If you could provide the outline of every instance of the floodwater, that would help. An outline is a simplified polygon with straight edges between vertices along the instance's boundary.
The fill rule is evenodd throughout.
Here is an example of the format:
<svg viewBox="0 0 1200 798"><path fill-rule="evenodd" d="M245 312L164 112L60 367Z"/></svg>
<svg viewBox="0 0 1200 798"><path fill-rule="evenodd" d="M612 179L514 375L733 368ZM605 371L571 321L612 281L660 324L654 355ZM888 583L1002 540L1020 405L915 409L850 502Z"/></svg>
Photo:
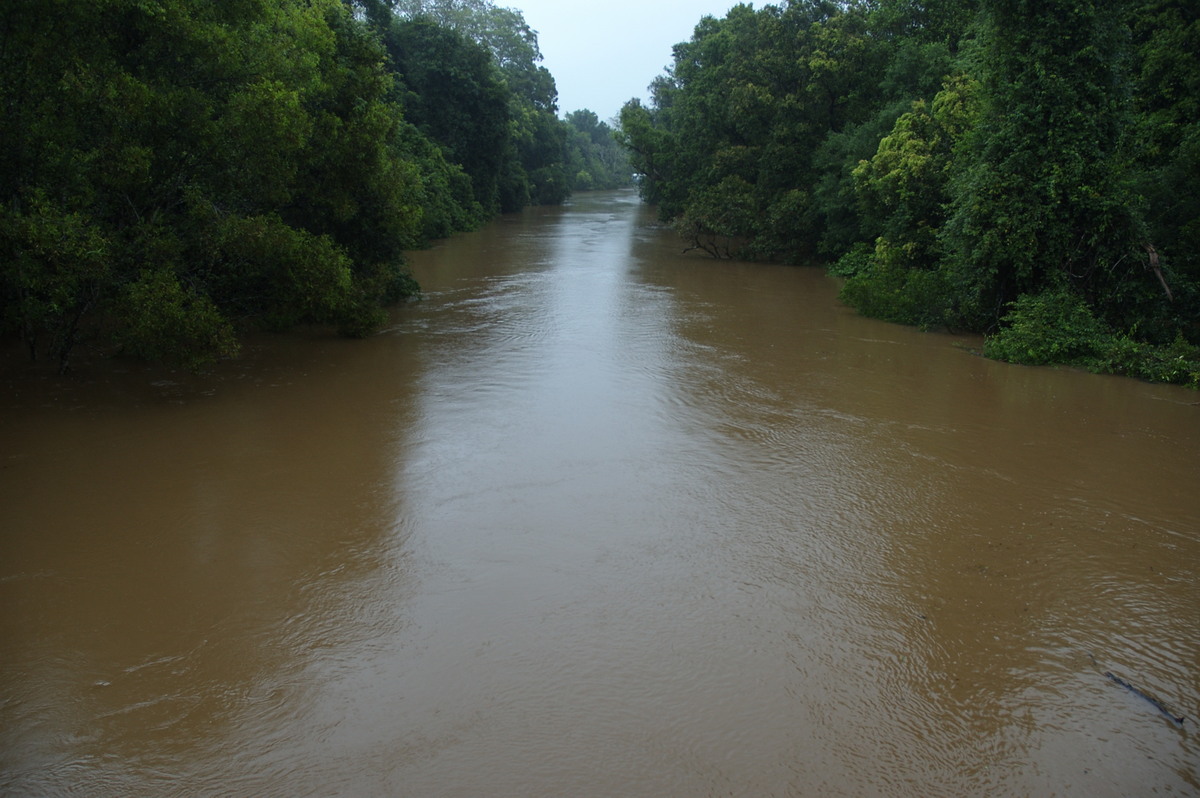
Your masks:
<svg viewBox="0 0 1200 798"><path fill-rule="evenodd" d="M1197 795L1200 783L1200 394L1128 380L994 363L972 354L976 339L924 333L861 318L836 302L836 282L817 269L713 261L688 253L629 192L581 195L565 208L532 209L412 256L426 298L396 310L391 328L363 342L311 334L257 338L241 359L204 376L165 374L127 363L85 365L67 379L32 375L18 362L0 373L0 795L118 796L1070 796Z"/></svg>

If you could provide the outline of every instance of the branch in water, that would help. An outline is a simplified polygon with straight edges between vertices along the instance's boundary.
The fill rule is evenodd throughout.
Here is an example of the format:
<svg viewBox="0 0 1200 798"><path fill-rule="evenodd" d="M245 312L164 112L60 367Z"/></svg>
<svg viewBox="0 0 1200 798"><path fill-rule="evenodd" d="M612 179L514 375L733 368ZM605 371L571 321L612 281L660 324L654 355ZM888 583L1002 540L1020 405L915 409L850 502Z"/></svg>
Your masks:
<svg viewBox="0 0 1200 798"><path fill-rule="evenodd" d="M1182 725L1186 719L1185 716L1178 716L1157 699L1110 672L1106 671L1104 675L1112 681L1139 696L1154 706L1161 713L1177 725Z"/></svg>

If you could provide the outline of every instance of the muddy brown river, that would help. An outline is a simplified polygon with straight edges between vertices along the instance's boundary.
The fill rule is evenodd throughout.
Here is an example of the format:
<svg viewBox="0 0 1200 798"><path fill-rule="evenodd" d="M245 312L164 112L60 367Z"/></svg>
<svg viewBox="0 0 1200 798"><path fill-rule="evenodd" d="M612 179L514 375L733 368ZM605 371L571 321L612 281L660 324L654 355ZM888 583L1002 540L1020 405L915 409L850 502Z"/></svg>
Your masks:
<svg viewBox="0 0 1200 798"><path fill-rule="evenodd" d="M926 333L861 318L836 302L837 282L817 269L713 261L682 249L632 192L581 194L564 208L530 209L411 257L426 298L395 310L389 329L362 342L311 333L253 339L242 358L199 377L97 361L60 380L7 361L0 382L0 794L7 796L1180 796L1200 793L1200 394L1074 371L1013 367L972 355L978 339Z"/></svg>

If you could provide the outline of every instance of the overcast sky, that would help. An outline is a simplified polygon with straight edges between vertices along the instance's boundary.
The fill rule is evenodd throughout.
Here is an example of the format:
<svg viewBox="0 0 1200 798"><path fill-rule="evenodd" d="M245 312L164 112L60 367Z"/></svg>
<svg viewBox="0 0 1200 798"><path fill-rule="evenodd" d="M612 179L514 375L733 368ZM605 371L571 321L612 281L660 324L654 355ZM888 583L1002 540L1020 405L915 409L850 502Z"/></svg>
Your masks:
<svg viewBox="0 0 1200 798"><path fill-rule="evenodd" d="M671 62L671 46L690 39L696 23L706 14L722 18L737 0L497 0L496 5L518 9L538 35L539 47L544 57L543 65L553 74L559 94L560 115L586 107L596 113L603 122L615 117L626 101L633 97L648 98L646 88Z"/></svg>

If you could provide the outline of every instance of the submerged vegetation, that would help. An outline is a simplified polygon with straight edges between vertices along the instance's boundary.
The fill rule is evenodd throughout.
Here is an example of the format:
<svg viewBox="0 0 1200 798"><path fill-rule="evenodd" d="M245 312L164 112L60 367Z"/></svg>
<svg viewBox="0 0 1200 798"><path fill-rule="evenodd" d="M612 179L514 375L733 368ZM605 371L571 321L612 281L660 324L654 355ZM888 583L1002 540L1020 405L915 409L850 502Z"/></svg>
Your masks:
<svg viewBox="0 0 1200 798"><path fill-rule="evenodd" d="M693 246L718 255L800 262L824 261L846 279L841 297L863 313L895 322L986 333L987 355L1017 363L1060 364L1200 387L1200 58L1200 8L1182 0L936 0L917 4L908 0L794 0L757 9L739 4L722 19L701 19L691 40L675 46L672 68L653 83L650 106L632 100L621 112L621 136L642 179L642 192Z"/></svg>
<svg viewBox="0 0 1200 798"><path fill-rule="evenodd" d="M559 203L575 188L607 187L630 172L607 126L587 111L558 119L554 79L540 63L537 38L517 12L480 0L431 3L372 0L98 0L61 3L5 0L0 15L0 334L20 336L32 357L51 357L64 369L77 342L88 339L151 360L197 367L237 352L239 337L246 329L328 323L350 337L365 335L382 323L384 306L417 291L401 253L531 203Z"/></svg>

